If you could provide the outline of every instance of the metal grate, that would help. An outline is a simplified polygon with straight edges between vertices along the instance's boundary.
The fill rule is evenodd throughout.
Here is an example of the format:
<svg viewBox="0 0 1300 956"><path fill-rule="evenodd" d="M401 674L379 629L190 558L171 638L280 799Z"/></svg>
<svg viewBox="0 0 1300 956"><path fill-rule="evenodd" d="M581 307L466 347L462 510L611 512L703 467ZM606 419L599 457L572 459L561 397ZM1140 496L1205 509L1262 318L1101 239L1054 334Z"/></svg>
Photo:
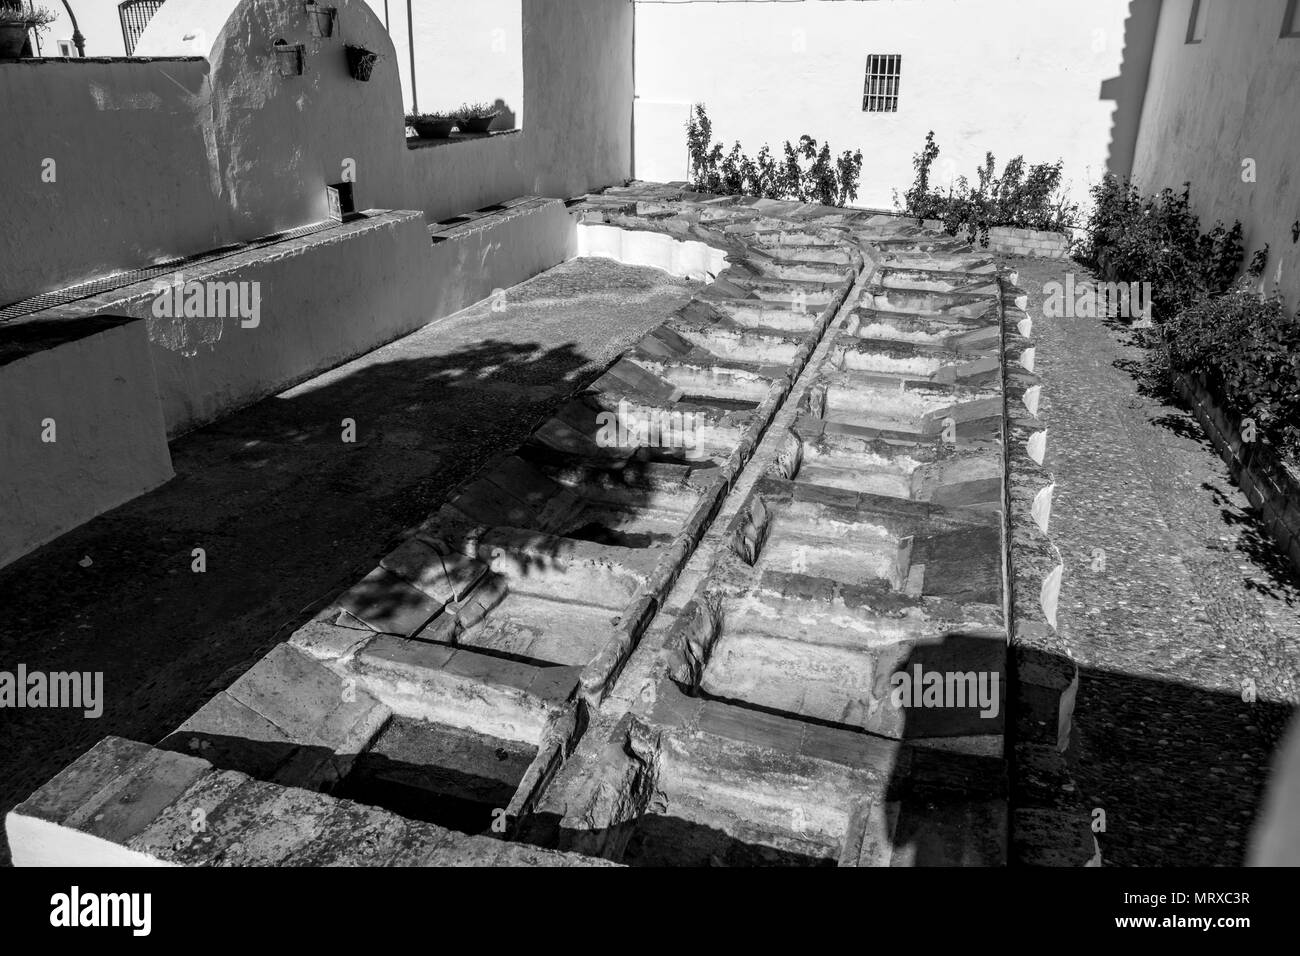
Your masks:
<svg viewBox="0 0 1300 956"><path fill-rule="evenodd" d="M119 13L126 56L131 56L135 46L152 17L163 4L163 0L127 0L119 4Z"/></svg>
<svg viewBox="0 0 1300 956"><path fill-rule="evenodd" d="M894 54L890 55L874 54L868 56L864 91L863 112L897 112L900 77L901 73L901 55Z"/></svg>
<svg viewBox="0 0 1300 956"><path fill-rule="evenodd" d="M254 249L311 235L339 225L334 220L327 220L267 236L247 243L233 244L191 256L174 259L140 269L122 272L35 296L0 308L0 323L58 306L64 305L160 276L186 266L215 261Z"/></svg>

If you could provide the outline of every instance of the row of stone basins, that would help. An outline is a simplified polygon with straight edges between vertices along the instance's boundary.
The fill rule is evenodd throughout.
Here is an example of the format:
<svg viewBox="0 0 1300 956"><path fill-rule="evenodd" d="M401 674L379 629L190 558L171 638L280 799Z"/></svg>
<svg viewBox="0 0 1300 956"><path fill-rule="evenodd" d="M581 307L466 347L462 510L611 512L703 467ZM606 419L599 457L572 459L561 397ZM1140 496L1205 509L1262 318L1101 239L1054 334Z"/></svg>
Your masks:
<svg viewBox="0 0 1300 956"><path fill-rule="evenodd" d="M583 198L570 209L595 246L656 250L663 262L716 262L706 286L514 448L461 487L373 571L154 747L108 738L9 815L14 862L148 861L190 865L353 864L904 865L1005 864L1008 851L1004 743L1007 641L1003 548L1004 455L1000 285L994 261L960 242L892 217L800 203L692 194L677 186L634 185Z"/></svg>

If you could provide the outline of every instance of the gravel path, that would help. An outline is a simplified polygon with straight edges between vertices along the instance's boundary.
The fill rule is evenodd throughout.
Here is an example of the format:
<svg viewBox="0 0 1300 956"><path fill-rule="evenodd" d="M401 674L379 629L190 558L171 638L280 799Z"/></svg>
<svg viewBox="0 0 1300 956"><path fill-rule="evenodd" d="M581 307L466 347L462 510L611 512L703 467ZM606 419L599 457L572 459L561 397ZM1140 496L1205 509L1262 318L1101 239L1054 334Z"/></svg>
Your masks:
<svg viewBox="0 0 1300 956"><path fill-rule="evenodd" d="M1142 354L1123 327L1089 318L1043 316L1043 283L1088 275L1073 262L1015 260L1020 286L1029 293L1048 434L1047 466L1057 481L1051 531L1066 563L1059 617L1061 631L1081 669L1072 767L1088 807L1104 810L1105 830L1096 834L1106 865L1240 865L1274 752L1296 699L1300 665L1300 578L1282 559L1193 417L1148 388L1139 366ZM1242 700L1252 683L1258 700Z"/></svg>

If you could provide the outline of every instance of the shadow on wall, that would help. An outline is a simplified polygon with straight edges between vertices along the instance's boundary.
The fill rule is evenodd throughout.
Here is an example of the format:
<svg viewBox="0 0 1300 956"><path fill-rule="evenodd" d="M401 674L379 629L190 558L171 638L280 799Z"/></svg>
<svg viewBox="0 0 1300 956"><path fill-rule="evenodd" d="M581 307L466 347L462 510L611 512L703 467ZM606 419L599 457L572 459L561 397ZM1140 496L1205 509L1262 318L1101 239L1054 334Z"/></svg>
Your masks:
<svg viewBox="0 0 1300 956"><path fill-rule="evenodd" d="M493 131L505 131L517 129L517 114L502 98L498 98L493 102L493 108L499 112L489 128Z"/></svg>
<svg viewBox="0 0 1300 956"><path fill-rule="evenodd" d="M1131 174L1162 0L1131 0L1124 28L1124 46L1119 74L1104 81L1100 86L1099 100L1115 102L1106 170L1122 178Z"/></svg>

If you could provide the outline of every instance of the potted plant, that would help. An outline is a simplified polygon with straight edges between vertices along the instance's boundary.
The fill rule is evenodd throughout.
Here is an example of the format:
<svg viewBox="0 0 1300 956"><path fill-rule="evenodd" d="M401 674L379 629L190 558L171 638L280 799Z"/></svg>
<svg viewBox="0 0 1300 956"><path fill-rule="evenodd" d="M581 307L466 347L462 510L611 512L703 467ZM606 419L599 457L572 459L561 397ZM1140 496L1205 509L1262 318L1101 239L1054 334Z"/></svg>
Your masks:
<svg viewBox="0 0 1300 956"><path fill-rule="evenodd" d="M328 38L332 36L334 24L337 13L337 7L318 4L315 0L309 0L306 4L306 11L311 21L312 27L312 36L316 38Z"/></svg>
<svg viewBox="0 0 1300 956"><path fill-rule="evenodd" d="M31 29L41 30L54 21L55 16L48 8L37 6L29 0L0 0L0 59L8 59L21 57L28 42L28 34Z"/></svg>
<svg viewBox="0 0 1300 956"><path fill-rule="evenodd" d="M487 103L464 104L457 113L461 120L460 127L462 132L469 133L484 133L488 132L492 122L498 116L500 111Z"/></svg>
<svg viewBox="0 0 1300 956"><path fill-rule="evenodd" d="M416 113L406 115L406 124L415 130L417 137L424 138L445 139L449 137L458 121L457 117L446 113Z"/></svg>
<svg viewBox="0 0 1300 956"><path fill-rule="evenodd" d="M349 72L353 79L365 82L370 80L376 62L380 59L381 55L360 46L346 45L345 49Z"/></svg>
<svg viewBox="0 0 1300 956"><path fill-rule="evenodd" d="M284 77L301 75L304 70L304 44L289 44L282 39L277 39L274 44L274 50L279 74Z"/></svg>

